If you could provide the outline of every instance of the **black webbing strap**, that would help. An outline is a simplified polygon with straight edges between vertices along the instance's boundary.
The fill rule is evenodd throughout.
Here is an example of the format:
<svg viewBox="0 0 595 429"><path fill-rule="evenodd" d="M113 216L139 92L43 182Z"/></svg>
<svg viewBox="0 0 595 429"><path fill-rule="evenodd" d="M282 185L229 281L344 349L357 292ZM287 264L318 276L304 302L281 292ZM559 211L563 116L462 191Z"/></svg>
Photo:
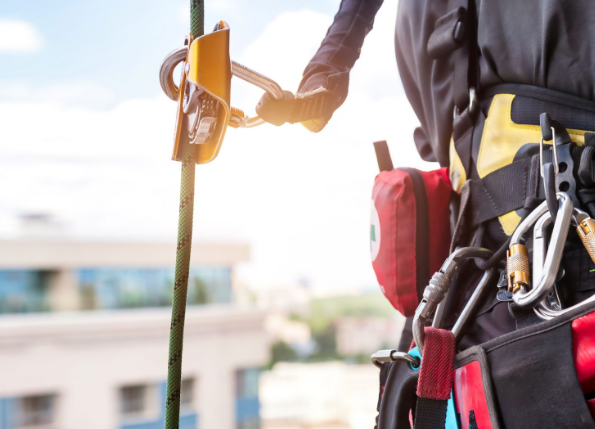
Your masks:
<svg viewBox="0 0 595 429"><path fill-rule="evenodd" d="M380 413L380 409L385 388L390 371L391 367L394 364L391 362L381 364L383 365L380 367L379 380L379 393L377 405L377 412ZM374 429L378 428L379 413L376 418Z"/></svg>
<svg viewBox="0 0 595 429"><path fill-rule="evenodd" d="M509 302L509 311L515 321L516 329L521 329L542 322L542 320L537 316L532 308L526 309L519 306L513 302Z"/></svg>
<svg viewBox="0 0 595 429"><path fill-rule="evenodd" d="M393 171L394 167L388 146L387 142L385 140L374 142L374 147L376 155L379 168L380 171Z"/></svg>
<svg viewBox="0 0 595 429"><path fill-rule="evenodd" d="M470 172L472 156L472 142L475 119L475 112L470 111L468 106L463 112L455 116L453 123L453 140L456 151L463 165L463 167L469 178L469 172Z"/></svg>
<svg viewBox="0 0 595 429"><path fill-rule="evenodd" d="M435 24L434 29L428 41L427 48L427 52L432 59L437 59L453 52L457 49L461 47L464 41L465 33L466 10L463 6L452 10L437 20Z"/></svg>
<svg viewBox="0 0 595 429"><path fill-rule="evenodd" d="M545 199L543 180L541 176L539 154L528 158L514 162L490 173L481 179L470 180L470 193L468 206L467 224L471 226L477 226L485 222L503 215L509 212L520 209L528 205L533 207L534 203L528 204L528 200L541 201ZM578 192L583 204L588 206L587 201L591 201L590 195L582 189ZM578 161L583 151L583 147L574 147L572 157ZM552 155L551 150L545 150L543 164L551 163Z"/></svg>
<svg viewBox="0 0 595 429"><path fill-rule="evenodd" d="M444 400L438 400L418 397L417 401L415 417L415 422L414 429L441 429L445 427L445 423L447 412L447 406L448 402Z"/></svg>
<svg viewBox="0 0 595 429"><path fill-rule="evenodd" d="M540 173L539 155L530 158L518 161L501 168L489 174L482 179L472 180L471 187L469 208L470 212L469 217L471 225L475 226L505 214L511 211L524 208L527 198L543 199L543 186Z"/></svg>
<svg viewBox="0 0 595 429"><path fill-rule="evenodd" d="M476 84L475 77L477 73L474 69L477 65L475 60L476 54L473 49L476 44L474 41L476 37L475 22L475 5L474 0L449 0L449 11L455 11L461 9L465 10L464 16L463 27L461 31L462 35L459 48L454 53L454 63L453 92L455 107L459 112L463 112L469 105L469 88Z"/></svg>

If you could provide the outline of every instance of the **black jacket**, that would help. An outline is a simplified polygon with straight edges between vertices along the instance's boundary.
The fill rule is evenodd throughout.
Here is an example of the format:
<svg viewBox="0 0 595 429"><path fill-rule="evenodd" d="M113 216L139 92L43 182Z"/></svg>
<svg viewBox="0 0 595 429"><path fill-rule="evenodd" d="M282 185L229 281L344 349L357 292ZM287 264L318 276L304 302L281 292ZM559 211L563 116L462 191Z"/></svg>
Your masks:
<svg viewBox="0 0 595 429"><path fill-rule="evenodd" d="M514 83L534 85L559 91L595 101L595 44L590 33L595 31L595 3L590 0L476 0L477 44L480 90L501 83ZM421 123L414 136L415 142L422 158L448 165L448 145L452 133L453 105L452 81L454 66L453 55L438 60L432 59L427 52L428 40L434 29L436 20L448 12L448 0L399 0L395 45L400 76L408 98ZM349 72L357 59L365 36L371 29L375 15L382 4L382 0L342 0L340 8L319 50L306 68L300 90L323 86L335 94L338 107L347 97Z"/></svg>

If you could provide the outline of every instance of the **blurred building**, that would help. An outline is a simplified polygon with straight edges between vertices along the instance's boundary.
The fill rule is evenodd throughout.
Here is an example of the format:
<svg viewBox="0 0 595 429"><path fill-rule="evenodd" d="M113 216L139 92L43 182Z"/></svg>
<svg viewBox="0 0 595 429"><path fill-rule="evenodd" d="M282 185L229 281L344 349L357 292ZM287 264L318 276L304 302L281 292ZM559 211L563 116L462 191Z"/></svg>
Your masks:
<svg viewBox="0 0 595 429"><path fill-rule="evenodd" d="M163 428L171 297L174 274L175 244L94 242L26 239L0 242L0 384L0 429L34 428L39 429L154 429ZM265 316L261 311L241 309L233 303L233 266L248 258L248 247L235 245L194 245L192 253L184 352L181 429L255 429L260 427L258 387L260 368L267 362L269 341L264 328Z"/></svg>
<svg viewBox="0 0 595 429"><path fill-rule="evenodd" d="M374 426L378 396L378 369L372 365L351 365L340 362L327 362L323 363L277 363L272 370L263 373L260 380L260 394L263 405L261 413L263 429L368 429Z"/></svg>
<svg viewBox="0 0 595 429"><path fill-rule="evenodd" d="M403 328L405 323L405 318L400 315L396 315L392 318L365 317L357 318L341 318L335 321L336 331L337 352L343 356L366 355L370 355L380 349L395 348L398 346Z"/></svg>
<svg viewBox="0 0 595 429"><path fill-rule="evenodd" d="M308 324L300 321L292 320L285 314L277 313L270 313L267 317L265 327L272 341L281 341L290 344L301 345L310 343L312 340L311 330Z"/></svg>

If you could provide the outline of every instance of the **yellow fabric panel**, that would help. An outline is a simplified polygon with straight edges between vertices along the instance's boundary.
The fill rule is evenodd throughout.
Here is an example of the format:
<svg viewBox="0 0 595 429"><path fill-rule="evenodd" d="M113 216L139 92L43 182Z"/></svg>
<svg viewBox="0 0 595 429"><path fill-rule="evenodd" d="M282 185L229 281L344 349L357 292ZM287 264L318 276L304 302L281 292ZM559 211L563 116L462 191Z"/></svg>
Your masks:
<svg viewBox="0 0 595 429"><path fill-rule="evenodd" d="M449 157L450 161L449 172L449 176L451 181L452 187L457 193L461 193L461 188L463 184L467 180L467 176L461 160L455 148L453 138L451 138L449 146Z"/></svg>
<svg viewBox="0 0 595 429"><path fill-rule="evenodd" d="M529 143L538 143L542 137L540 127L536 125L517 124L512 121L511 114L512 105L515 95L511 94L497 94L493 99L485 123L477 160L477 169L479 177L482 178L496 170L512 163L516 154L521 147ZM500 222L506 235L511 235L515 230L521 218L513 211L499 217ZM585 131L568 129L571 138L577 145L583 145ZM552 142L545 142L546 145Z"/></svg>
<svg viewBox="0 0 595 429"><path fill-rule="evenodd" d="M485 123L477 161L477 170L481 179L488 174L513 162L514 157L520 148L528 143L539 143L541 136L540 126L535 125L515 124L511 118L511 110L515 94L498 94L493 99ZM568 131L573 141L579 145L584 145L584 131L568 129ZM544 142L550 145L551 142Z"/></svg>

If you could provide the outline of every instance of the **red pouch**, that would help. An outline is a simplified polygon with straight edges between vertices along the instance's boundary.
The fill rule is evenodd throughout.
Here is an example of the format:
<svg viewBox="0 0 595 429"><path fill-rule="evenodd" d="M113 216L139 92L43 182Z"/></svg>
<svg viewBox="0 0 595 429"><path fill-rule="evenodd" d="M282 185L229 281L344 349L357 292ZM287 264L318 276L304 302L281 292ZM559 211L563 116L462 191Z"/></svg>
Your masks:
<svg viewBox="0 0 595 429"><path fill-rule="evenodd" d="M452 190L447 167L427 172L409 168L387 169L385 161L381 162L379 157L379 163L384 170L376 177L372 195L371 226L371 244L372 264L382 292L395 308L406 317L413 315L432 274L438 270L448 256L451 236L449 214L449 202ZM388 153L385 147L384 157ZM377 146L377 154L381 155Z"/></svg>

